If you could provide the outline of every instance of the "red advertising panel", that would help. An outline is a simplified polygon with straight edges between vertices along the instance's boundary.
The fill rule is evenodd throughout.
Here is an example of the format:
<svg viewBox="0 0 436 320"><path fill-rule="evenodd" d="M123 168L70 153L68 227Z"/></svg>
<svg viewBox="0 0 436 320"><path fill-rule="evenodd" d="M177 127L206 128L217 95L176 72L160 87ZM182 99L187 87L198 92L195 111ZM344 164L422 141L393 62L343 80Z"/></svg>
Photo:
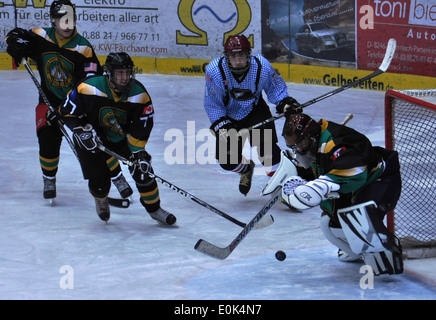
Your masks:
<svg viewBox="0 0 436 320"><path fill-rule="evenodd" d="M372 70L377 68L383 59L387 43L390 38L395 38L397 42L397 50L388 72L410 74L436 77L436 0L357 0L356 12L357 16L356 22L357 58L358 69Z"/></svg>

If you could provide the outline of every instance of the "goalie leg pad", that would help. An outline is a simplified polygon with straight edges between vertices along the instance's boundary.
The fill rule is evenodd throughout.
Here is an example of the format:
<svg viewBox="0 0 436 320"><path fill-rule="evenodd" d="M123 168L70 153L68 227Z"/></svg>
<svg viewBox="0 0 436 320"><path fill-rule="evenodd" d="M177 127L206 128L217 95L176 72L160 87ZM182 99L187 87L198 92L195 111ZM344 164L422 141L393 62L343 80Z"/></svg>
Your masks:
<svg viewBox="0 0 436 320"><path fill-rule="evenodd" d="M387 274L391 275L396 274L401 274L404 272L402 255L401 250L392 250L394 251L385 250L385 251L373 253L367 253L363 254L363 259L365 264L371 266L375 275L377 276L381 274Z"/></svg>
<svg viewBox="0 0 436 320"><path fill-rule="evenodd" d="M339 257L340 260L345 261L355 261L360 259L361 257L360 255L356 255L351 249L342 230L339 228L332 228L330 225L330 218L328 214L324 214L321 218L320 225L322 231L326 239L331 243L337 247L344 252L345 252L348 257L346 259Z"/></svg>
<svg viewBox="0 0 436 320"><path fill-rule="evenodd" d="M375 275L386 274L392 275L395 274L402 274L404 270L402 254L402 249L400 241L395 235L389 233L387 239L387 245L390 249L381 252L371 253L363 253L363 259L365 264L371 266L373 270Z"/></svg>
<svg viewBox="0 0 436 320"><path fill-rule="evenodd" d="M377 204L373 201L369 201L364 203L338 210L338 217L343 230L352 250L356 254L380 252L393 249L392 242L389 238L390 234L382 222L382 218L378 213Z"/></svg>

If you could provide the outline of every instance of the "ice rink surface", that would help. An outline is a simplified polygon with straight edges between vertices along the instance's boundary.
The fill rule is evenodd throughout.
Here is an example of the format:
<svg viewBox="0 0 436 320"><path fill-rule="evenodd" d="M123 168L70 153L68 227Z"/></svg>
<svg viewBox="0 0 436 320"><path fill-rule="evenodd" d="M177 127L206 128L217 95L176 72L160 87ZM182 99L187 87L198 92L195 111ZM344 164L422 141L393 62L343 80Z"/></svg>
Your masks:
<svg viewBox="0 0 436 320"><path fill-rule="evenodd" d="M343 263L338 261L335 248L324 237L319 227L320 210L316 208L300 213L291 212L279 202L270 211L276 222L267 228L252 231L226 260L217 260L196 251L193 246L201 238L220 246L227 246L241 231L240 227L159 183L162 207L176 215L177 227L163 227L150 218L140 203L136 189L129 209L111 208L111 219L107 225L96 216L94 201L82 176L78 163L67 142L63 143L57 181L57 196L54 207L42 198L42 180L38 157L34 109L37 103L37 89L26 71L0 71L0 150L0 299L89 300L127 299L150 300L278 300L308 299L393 300L436 299L436 259L405 261L404 275L367 278L361 263ZM158 75L138 75L137 79L144 83L152 98L155 110L155 126L146 149L153 155L153 166L156 174L241 221L249 222L269 199L259 194L268 180L254 153L257 166L250 193L245 197L238 192L239 175L224 172L205 150L214 151L214 138L208 133L209 121L202 106L204 87L204 78ZM350 111L355 117L348 125L367 135L375 145L384 146L384 93L350 89L310 106L305 111L316 119L323 118L340 123ZM289 93L302 103L332 90L332 88L288 83ZM286 251L287 259L281 262L273 257L277 250ZM129 182L134 185L125 165L123 170ZM283 121L278 119L276 126L281 133ZM110 195L117 197L119 193L113 188ZM280 137L280 147L285 147Z"/></svg>

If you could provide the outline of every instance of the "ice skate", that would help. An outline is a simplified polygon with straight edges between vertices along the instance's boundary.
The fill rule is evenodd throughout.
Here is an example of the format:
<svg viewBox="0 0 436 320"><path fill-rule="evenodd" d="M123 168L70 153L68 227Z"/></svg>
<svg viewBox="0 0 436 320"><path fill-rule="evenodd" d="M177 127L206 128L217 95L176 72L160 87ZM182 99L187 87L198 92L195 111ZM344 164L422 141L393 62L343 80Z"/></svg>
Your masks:
<svg viewBox="0 0 436 320"><path fill-rule="evenodd" d="M95 198L96 210L97 213L100 219L106 222L110 219L110 211L109 202L107 197L103 198Z"/></svg>
<svg viewBox="0 0 436 320"><path fill-rule="evenodd" d="M175 224L176 220L176 217L172 214L161 208L160 208L154 212L150 213L149 213L151 217L155 220L156 220L165 225L171 226L171 225Z"/></svg>
<svg viewBox="0 0 436 320"><path fill-rule="evenodd" d="M44 187L43 190L43 195L44 199L54 199L56 196L56 179L55 177L51 177L43 176Z"/></svg>
<svg viewBox="0 0 436 320"><path fill-rule="evenodd" d="M255 164L251 159L250 162L248 170L245 172L240 174L239 190L242 194L247 195L251 187L251 184L254 171Z"/></svg>
<svg viewBox="0 0 436 320"><path fill-rule="evenodd" d="M133 194L133 190L132 189L126 180L123 174L121 172L117 177L112 179L113 184L115 185L119 192L122 198L127 198Z"/></svg>

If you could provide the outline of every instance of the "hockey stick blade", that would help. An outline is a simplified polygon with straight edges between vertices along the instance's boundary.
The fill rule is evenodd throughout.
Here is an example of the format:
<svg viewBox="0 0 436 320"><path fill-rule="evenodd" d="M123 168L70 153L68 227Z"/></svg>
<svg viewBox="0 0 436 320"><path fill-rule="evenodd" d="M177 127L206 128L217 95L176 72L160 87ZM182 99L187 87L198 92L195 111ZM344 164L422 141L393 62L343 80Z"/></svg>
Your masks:
<svg viewBox="0 0 436 320"><path fill-rule="evenodd" d="M130 205L130 200L128 199L123 199L108 197L108 199L109 205L120 208L128 208Z"/></svg>
<svg viewBox="0 0 436 320"><path fill-rule="evenodd" d="M272 194L271 198L238 235L228 246L223 248L215 245L205 240L201 239L198 240L194 247L194 249L204 254L214 258L223 260L226 259L248 234L262 219L271 208L281 197L281 187L278 187Z"/></svg>
<svg viewBox="0 0 436 320"><path fill-rule="evenodd" d="M388 43L383 61L379 68L375 71L370 74L355 81L344 85L332 91L311 100L301 105L303 109L308 106L318 102L322 100L345 90L352 87L357 87L358 85L383 73L388 69L393 58L396 48L396 40L392 38Z"/></svg>
<svg viewBox="0 0 436 320"><path fill-rule="evenodd" d="M391 38L388 42L388 43L384 59L382 63L379 68L380 71L386 72L390 65L394 57L394 56L396 49L397 44L395 39L393 38Z"/></svg>
<svg viewBox="0 0 436 320"><path fill-rule="evenodd" d="M397 44L395 39L391 38L388 42L384 58L379 68L370 74L353 82L344 85L332 91L306 102L300 106L304 108L345 90L353 87L357 87L361 83L380 75L387 71L394 57L395 52ZM246 130L250 131L257 128L261 127L271 122L273 122L285 116L285 112L267 119L248 128Z"/></svg>

